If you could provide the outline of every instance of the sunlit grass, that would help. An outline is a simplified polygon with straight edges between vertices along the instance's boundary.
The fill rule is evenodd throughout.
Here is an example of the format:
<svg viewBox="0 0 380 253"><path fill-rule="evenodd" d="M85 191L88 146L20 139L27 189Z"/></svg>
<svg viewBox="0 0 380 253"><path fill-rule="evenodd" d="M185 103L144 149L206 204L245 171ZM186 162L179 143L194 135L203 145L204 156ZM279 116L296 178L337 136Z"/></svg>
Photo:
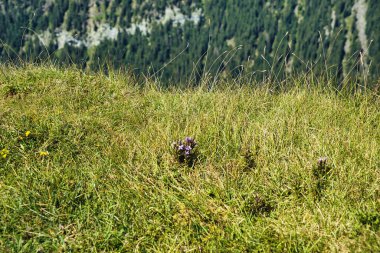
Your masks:
<svg viewBox="0 0 380 253"><path fill-rule="evenodd" d="M161 90L152 83L141 88L135 79L122 74L87 74L77 70L27 66L23 68L2 67L0 78L0 252L54 252L61 251L84 252L141 252L248 252L252 251L281 252L295 251L326 252L374 252L380 250L380 109L380 98L370 91L352 94L337 91L320 83L311 89L300 80L294 82L294 87L280 92L273 92L266 83L255 89L245 85L231 89L214 87L213 92L203 88ZM194 137L197 143L197 157L191 167L178 161L178 154L173 154L171 144L188 136Z"/></svg>

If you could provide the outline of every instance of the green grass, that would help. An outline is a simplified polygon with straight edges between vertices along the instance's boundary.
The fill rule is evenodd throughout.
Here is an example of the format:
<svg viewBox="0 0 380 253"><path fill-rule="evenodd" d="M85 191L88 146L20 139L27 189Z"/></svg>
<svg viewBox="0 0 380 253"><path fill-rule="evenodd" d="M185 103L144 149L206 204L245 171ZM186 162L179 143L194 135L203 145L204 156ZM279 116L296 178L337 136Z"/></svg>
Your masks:
<svg viewBox="0 0 380 253"><path fill-rule="evenodd" d="M380 99L373 91L351 94L324 87L322 82L314 88L306 88L302 80L295 81L294 87L280 92L271 92L267 85L255 89L245 86L238 88L217 88L212 91L202 88L161 90L153 85L138 86L133 78L119 74L104 75L100 74L89 75L74 69L59 69L52 67L32 67L16 68L2 66L0 77L0 150L9 151L5 158L0 157L0 252L291 252L380 252ZM198 158L194 167L190 168L177 162L170 145L174 141L192 135L198 143ZM327 156L329 170L316 173L318 158Z"/></svg>

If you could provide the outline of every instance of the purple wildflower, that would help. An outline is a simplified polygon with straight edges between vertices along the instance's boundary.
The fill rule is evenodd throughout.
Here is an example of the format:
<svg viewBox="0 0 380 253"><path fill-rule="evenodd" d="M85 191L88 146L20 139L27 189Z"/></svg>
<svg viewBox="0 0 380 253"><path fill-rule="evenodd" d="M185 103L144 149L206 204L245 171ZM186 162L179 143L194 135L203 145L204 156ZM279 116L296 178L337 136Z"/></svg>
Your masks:
<svg viewBox="0 0 380 253"><path fill-rule="evenodd" d="M196 143L194 139L190 137L186 137L185 139L185 143L189 146L193 148L196 146Z"/></svg>
<svg viewBox="0 0 380 253"><path fill-rule="evenodd" d="M172 148L175 150L177 157L178 161L181 163L185 162L189 164L193 164L197 156L195 148L197 144L196 143L194 139L190 137L186 137L183 141L180 140L172 144Z"/></svg>

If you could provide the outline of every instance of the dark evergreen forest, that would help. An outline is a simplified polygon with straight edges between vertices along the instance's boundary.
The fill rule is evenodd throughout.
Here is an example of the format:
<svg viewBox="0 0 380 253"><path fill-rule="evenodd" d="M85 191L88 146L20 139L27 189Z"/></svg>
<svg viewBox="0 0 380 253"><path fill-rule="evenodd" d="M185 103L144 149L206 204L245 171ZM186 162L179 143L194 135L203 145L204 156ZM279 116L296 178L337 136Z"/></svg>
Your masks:
<svg viewBox="0 0 380 253"><path fill-rule="evenodd" d="M310 72L340 79L350 76L367 76L371 80L377 80L380 72L380 0L319 0L315 1L297 0L229 0L225 1L215 0L104 0L0 0L0 58L2 62L25 60L35 62L51 60L60 64L75 64L87 69L122 68L132 70L136 73L154 74L166 80L182 81L191 77L198 79L206 73L225 75L245 75L260 78L269 73L274 78L282 78L290 74Z"/></svg>

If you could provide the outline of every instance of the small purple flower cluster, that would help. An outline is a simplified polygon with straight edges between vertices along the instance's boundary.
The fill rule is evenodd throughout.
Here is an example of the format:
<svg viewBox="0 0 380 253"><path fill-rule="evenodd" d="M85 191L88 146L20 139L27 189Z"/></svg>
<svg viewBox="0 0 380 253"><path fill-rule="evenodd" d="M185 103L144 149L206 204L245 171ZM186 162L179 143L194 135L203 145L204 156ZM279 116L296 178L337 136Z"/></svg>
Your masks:
<svg viewBox="0 0 380 253"><path fill-rule="evenodd" d="M175 142L173 142L172 146L176 153L179 162L182 163L186 161L189 162L193 162L193 161L195 158L195 149L197 145L197 144L194 139L195 138L187 137L183 140L184 141L180 140Z"/></svg>

